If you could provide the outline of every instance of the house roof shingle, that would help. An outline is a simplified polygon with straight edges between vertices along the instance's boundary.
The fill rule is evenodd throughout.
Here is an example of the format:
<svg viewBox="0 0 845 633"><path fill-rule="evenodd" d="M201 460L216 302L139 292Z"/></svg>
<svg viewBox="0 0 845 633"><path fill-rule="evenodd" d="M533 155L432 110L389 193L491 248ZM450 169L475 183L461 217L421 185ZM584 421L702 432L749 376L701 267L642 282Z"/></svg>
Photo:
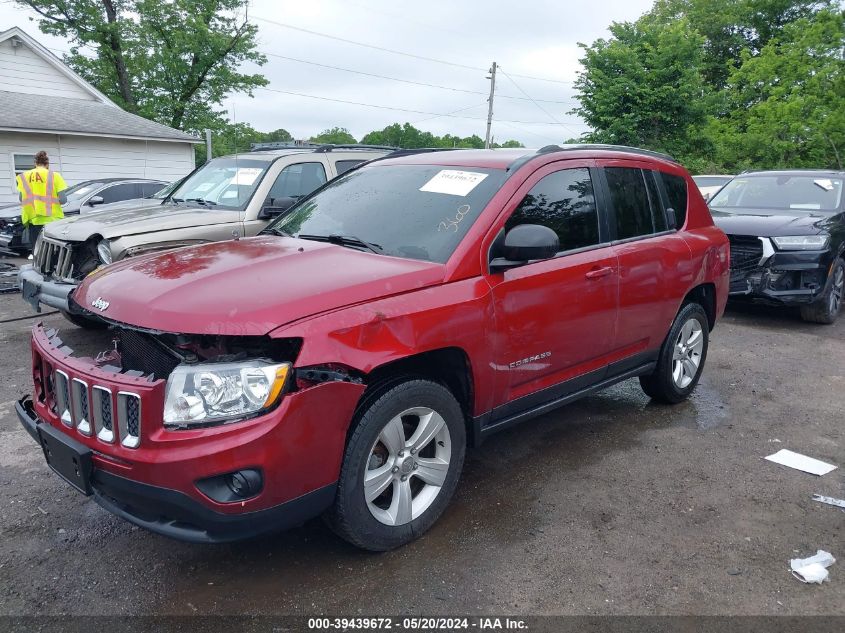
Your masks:
<svg viewBox="0 0 845 633"><path fill-rule="evenodd" d="M0 91L0 130L36 130L45 132L146 139L199 143L200 139L183 132L130 113L112 105L94 101Z"/></svg>

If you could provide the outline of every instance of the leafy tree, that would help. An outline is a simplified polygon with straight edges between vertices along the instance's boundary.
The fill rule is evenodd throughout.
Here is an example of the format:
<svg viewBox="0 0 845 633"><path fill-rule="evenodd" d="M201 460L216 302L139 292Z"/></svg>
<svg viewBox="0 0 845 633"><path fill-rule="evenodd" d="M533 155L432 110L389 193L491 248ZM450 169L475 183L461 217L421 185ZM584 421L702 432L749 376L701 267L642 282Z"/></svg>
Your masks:
<svg viewBox="0 0 845 633"><path fill-rule="evenodd" d="M373 131L363 137L360 143L386 145L408 149L419 148L484 148L484 141L477 135L466 137L461 137L447 133L441 137L418 129L406 122L405 124L394 123L379 131ZM518 141L510 140L500 147L523 147Z"/></svg>
<svg viewBox="0 0 845 633"><path fill-rule="evenodd" d="M351 135L347 128L339 127L333 127L333 128L325 130L316 136L312 137L311 141L315 143L338 144L353 144L357 143L356 139Z"/></svg>
<svg viewBox="0 0 845 633"><path fill-rule="evenodd" d="M67 38L71 44L71 53L64 58L66 63L101 91L127 110L176 128L196 132L220 119L221 113L214 110L230 92L243 92L251 95L253 89L269 83L262 75L241 73L237 70L244 61L262 65L267 58L256 50L257 27L246 20L247 0L33 0L15 0L18 4L31 8L38 16L39 28L46 33Z"/></svg>
<svg viewBox="0 0 845 633"><path fill-rule="evenodd" d="M494 147L509 148L522 148L525 146L521 142L514 140L508 140L500 145L498 144L494 144Z"/></svg>
<svg viewBox="0 0 845 633"><path fill-rule="evenodd" d="M294 140L287 130L281 128L268 133L264 133L256 130L250 125L246 123L231 123L221 120L215 122L212 128L212 153L214 157L249 151L252 143L271 142L289 142ZM203 164L206 160L206 147L204 143L196 146L195 152L196 164Z"/></svg>
<svg viewBox="0 0 845 633"><path fill-rule="evenodd" d="M740 66L731 72L728 83L730 115L713 123L713 131L721 139L722 162L733 168L821 167L828 166L842 169L845 162L845 59L843 55L845 39L845 11L823 10L809 18L801 18L785 27L782 34L765 45L755 57L745 51Z"/></svg>
<svg viewBox="0 0 845 633"><path fill-rule="evenodd" d="M580 104L575 110L593 129L583 139L592 142L640 146L669 152L681 156L690 154L699 142L697 133L707 120L706 102L702 97L702 51L704 38L693 31L686 19L679 19L665 26L648 19L642 19L635 23L613 23L610 27L612 39L599 39L590 46L581 45L586 54L581 60L584 69L575 83Z"/></svg>

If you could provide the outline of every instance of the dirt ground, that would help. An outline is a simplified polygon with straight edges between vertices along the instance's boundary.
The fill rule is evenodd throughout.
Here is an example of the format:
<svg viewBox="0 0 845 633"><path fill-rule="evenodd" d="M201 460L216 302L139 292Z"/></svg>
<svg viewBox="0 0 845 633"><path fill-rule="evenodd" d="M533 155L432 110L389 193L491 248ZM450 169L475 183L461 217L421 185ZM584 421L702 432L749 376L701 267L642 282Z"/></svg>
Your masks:
<svg viewBox="0 0 845 633"><path fill-rule="evenodd" d="M811 501L813 492L845 498L845 317L834 326L807 325L794 312L759 308L731 309L714 331L703 380L690 401L672 407L652 405L633 380L489 439L480 449L470 451L456 498L441 520L422 539L385 555L361 552L339 540L318 520L288 532L243 543L213 546L180 543L140 530L111 515L74 491L47 468L40 451L15 418L13 403L29 391L29 335L32 310L15 295L2 295L0 307L0 614L154 614L355 615L450 614L845 614L845 511ZM842 559L830 569L832 581L821 586L804 586L789 575L789 558L814 554L819 547ZM841 466L820 478L766 462L761 458L785 447ZM76 329L56 314L42 321L67 333Z"/></svg>

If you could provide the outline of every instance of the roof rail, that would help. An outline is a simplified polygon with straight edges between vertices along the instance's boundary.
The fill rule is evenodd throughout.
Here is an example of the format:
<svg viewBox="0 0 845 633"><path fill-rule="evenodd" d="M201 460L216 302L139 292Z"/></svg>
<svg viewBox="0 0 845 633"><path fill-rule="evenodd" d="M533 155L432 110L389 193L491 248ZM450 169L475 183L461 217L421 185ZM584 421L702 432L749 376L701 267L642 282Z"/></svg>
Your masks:
<svg viewBox="0 0 845 633"><path fill-rule="evenodd" d="M667 154L650 150L626 146L607 144L566 144L562 145L548 145L537 150L537 154L542 154L563 151L592 150L602 150L615 151L643 155L670 161L670 162L679 163L675 158Z"/></svg>
<svg viewBox="0 0 845 633"><path fill-rule="evenodd" d="M372 149L381 150L395 150L400 149L393 146L381 145L357 144L324 144L316 146L315 152L319 153L328 152L335 150L352 150L357 149L368 150Z"/></svg>
<svg viewBox="0 0 845 633"><path fill-rule="evenodd" d="M259 142L250 144L250 151L261 151L283 149L317 149L323 146L321 145L303 141L273 141L269 142Z"/></svg>

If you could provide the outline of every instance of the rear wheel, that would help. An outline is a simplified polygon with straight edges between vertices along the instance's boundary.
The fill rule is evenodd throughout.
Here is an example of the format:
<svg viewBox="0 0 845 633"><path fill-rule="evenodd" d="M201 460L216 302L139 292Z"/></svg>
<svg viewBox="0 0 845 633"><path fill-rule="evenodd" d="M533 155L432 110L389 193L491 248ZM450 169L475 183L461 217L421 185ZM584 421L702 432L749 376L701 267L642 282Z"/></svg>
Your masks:
<svg viewBox="0 0 845 633"><path fill-rule="evenodd" d="M337 534L358 547L375 551L389 550L415 539L431 527L447 506L457 485L464 459L466 435L462 410L451 392L440 384L425 380L412 379L388 388L376 398L370 398L348 443L344 456L335 504L327 515L328 523Z"/></svg>
<svg viewBox="0 0 845 633"><path fill-rule="evenodd" d="M79 327L86 329L103 329L107 328L107 324L104 322L99 320L86 317L79 315L73 314L67 311L62 311L62 315L70 322Z"/></svg>
<svg viewBox="0 0 845 633"><path fill-rule="evenodd" d="M640 384L645 393L653 399L664 403L677 403L686 399L698 383L705 364L709 341L709 323L704 309L698 303L689 303L682 307L673 324L662 346L655 370L652 374L640 377Z"/></svg>
<svg viewBox="0 0 845 633"><path fill-rule="evenodd" d="M829 284L827 289L814 303L801 307L801 315L803 320L814 323L831 324L835 322L840 312L845 294L845 262L841 259L837 259L831 271Z"/></svg>

